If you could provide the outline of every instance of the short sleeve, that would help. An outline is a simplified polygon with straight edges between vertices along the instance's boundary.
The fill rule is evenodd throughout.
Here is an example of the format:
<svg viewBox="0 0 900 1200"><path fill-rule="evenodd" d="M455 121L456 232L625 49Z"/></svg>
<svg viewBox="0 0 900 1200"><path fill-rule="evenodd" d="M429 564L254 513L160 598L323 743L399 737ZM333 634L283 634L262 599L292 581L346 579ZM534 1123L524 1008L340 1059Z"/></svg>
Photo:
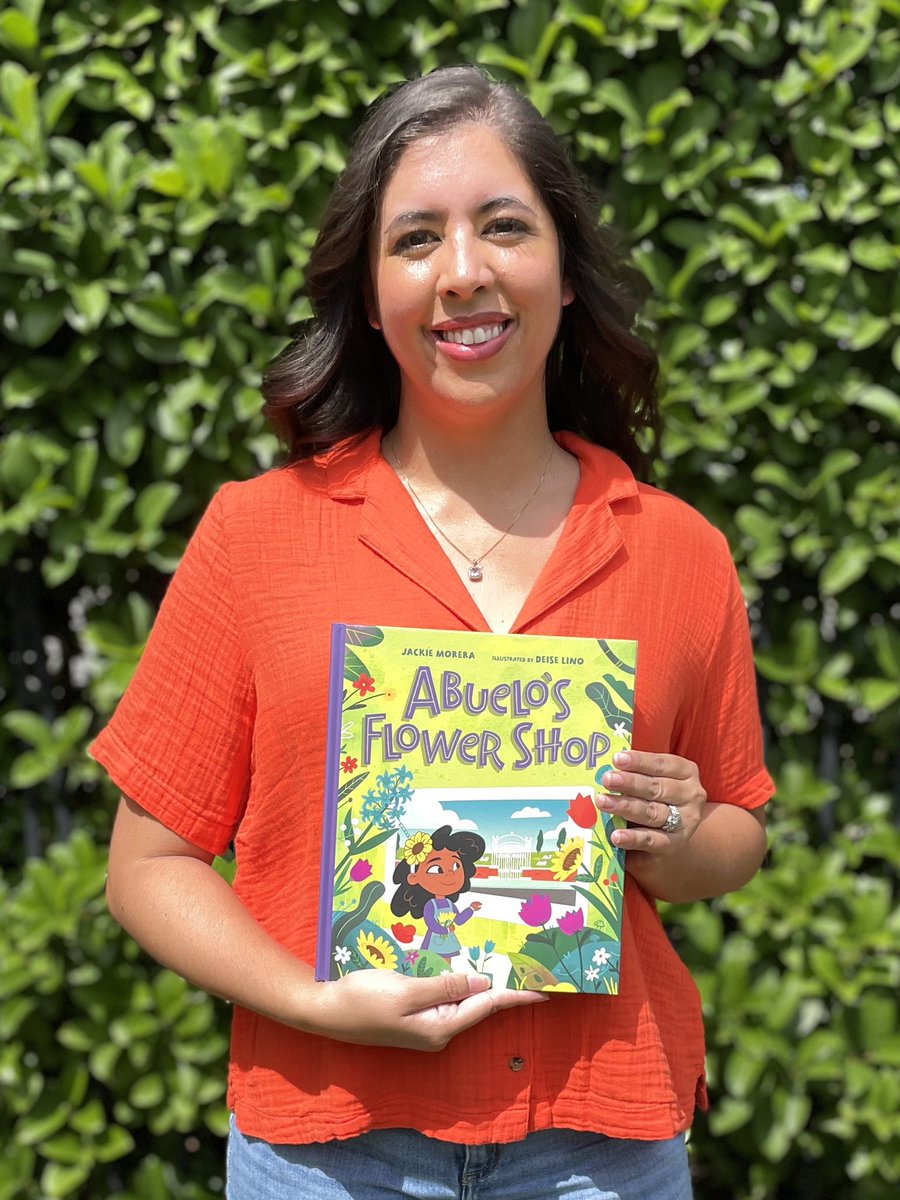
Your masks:
<svg viewBox="0 0 900 1200"><path fill-rule="evenodd" d="M774 784L765 766L755 671L747 610L737 574L723 538L723 583L718 591L719 606L716 633L710 641L705 666L687 711L683 714L675 733L673 752L698 764L701 781L710 801L732 803L751 810L766 802L774 792Z"/></svg>
<svg viewBox="0 0 900 1200"><path fill-rule="evenodd" d="M246 648L242 641L233 593L225 520L226 485L214 498L201 521L168 588L139 666L112 718L89 750L123 792L180 836L216 855L227 848L241 819L248 793L256 695Z"/></svg>

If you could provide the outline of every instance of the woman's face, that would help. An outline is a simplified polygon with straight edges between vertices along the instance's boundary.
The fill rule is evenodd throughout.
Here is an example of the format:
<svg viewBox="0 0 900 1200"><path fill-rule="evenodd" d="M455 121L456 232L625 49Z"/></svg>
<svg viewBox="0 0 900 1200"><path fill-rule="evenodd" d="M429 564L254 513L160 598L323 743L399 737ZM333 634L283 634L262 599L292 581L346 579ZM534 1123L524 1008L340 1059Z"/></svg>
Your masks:
<svg viewBox="0 0 900 1200"><path fill-rule="evenodd" d="M464 886L465 876L462 863L457 853L449 849L432 851L425 860L409 873L408 880L418 885L434 896L444 897L454 894Z"/></svg>
<svg viewBox="0 0 900 1200"><path fill-rule="evenodd" d="M563 306L574 297L561 275L558 239L551 215L505 142L488 125L468 124L416 142L403 153L386 188L370 248L371 294L368 303L370 322L381 331L401 371L401 409L430 415L440 423L470 419L472 412L503 412L511 406L532 406L544 418L544 364L557 332Z"/></svg>

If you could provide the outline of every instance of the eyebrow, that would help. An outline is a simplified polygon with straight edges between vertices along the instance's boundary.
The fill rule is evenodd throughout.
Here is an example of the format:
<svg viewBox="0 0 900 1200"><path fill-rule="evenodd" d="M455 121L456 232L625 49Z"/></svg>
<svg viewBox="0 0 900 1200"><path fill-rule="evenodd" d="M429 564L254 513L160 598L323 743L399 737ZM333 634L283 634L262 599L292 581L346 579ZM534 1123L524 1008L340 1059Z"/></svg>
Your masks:
<svg viewBox="0 0 900 1200"><path fill-rule="evenodd" d="M444 214L437 210L408 210L397 215L385 229L385 234L389 233L397 227L422 222L429 223L439 220ZM502 208L517 208L537 217L532 208L523 201L517 197L499 196L486 201L477 208L476 212L480 217Z"/></svg>

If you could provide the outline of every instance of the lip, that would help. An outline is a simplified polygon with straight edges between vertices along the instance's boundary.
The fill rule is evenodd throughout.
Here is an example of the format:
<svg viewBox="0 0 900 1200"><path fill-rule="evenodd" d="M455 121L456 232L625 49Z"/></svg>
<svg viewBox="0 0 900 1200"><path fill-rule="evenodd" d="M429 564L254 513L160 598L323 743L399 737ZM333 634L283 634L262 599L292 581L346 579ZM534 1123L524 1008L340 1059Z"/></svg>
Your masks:
<svg viewBox="0 0 900 1200"><path fill-rule="evenodd" d="M502 324L512 319L509 313L497 311L484 311L434 324L430 327L433 332L442 332L458 330L486 325Z"/></svg>
<svg viewBox="0 0 900 1200"><path fill-rule="evenodd" d="M501 351L507 342L515 325L514 321L508 314L491 312L475 314L469 317L446 321L431 327L432 342L439 353L459 362L477 362L492 357ZM502 331L496 336L486 341L470 344L444 340L439 334L462 331L503 325Z"/></svg>

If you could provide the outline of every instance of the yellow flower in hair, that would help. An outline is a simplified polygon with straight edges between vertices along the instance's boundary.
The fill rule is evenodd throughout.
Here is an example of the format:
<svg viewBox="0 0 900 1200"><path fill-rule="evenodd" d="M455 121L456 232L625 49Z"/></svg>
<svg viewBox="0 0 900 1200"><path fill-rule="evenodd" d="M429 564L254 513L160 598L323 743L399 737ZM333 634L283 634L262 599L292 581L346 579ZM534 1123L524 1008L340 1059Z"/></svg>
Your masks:
<svg viewBox="0 0 900 1200"><path fill-rule="evenodd" d="M431 836L424 832L417 832L408 838L401 853L401 858L414 867L422 863L434 849Z"/></svg>
<svg viewBox="0 0 900 1200"><path fill-rule="evenodd" d="M362 932L357 939L357 948L363 956L374 968L384 970L397 970L397 955L386 939L370 932Z"/></svg>
<svg viewBox="0 0 900 1200"><path fill-rule="evenodd" d="M584 855L584 839L577 837L572 837L560 849L553 854L551 865L555 880L560 881L567 880L574 876L581 865Z"/></svg>

